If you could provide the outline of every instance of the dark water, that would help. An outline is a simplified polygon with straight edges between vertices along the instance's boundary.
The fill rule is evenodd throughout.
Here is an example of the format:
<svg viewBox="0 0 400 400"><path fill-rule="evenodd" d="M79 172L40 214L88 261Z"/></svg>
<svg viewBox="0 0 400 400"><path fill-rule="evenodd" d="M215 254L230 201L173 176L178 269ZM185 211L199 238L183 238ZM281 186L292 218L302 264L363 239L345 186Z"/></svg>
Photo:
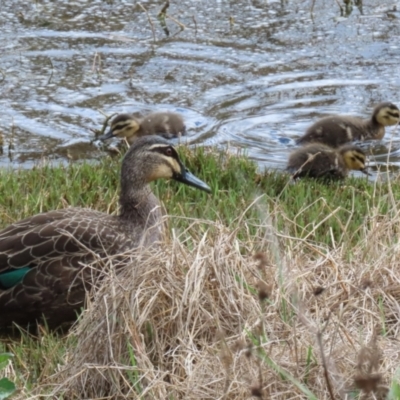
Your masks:
<svg viewBox="0 0 400 400"><path fill-rule="evenodd" d="M172 110L183 114L189 129L188 142L243 149L263 167L283 168L294 142L317 117L332 113L348 113L368 117L376 102L391 101L399 105L400 73L400 45L399 2L370 0L360 8L345 11L342 16L336 0L315 0L314 13L310 13L312 1L296 0L259 0L223 1L211 0L171 1L166 22L169 32L168 38L156 17L164 2L142 1L148 16L136 1L106 1L94 0L64 1L58 0L36 1L0 0L0 129L3 135L3 153L0 157L0 164L29 167L43 157L62 160L82 157L93 160L106 154L95 144L90 144L93 134L91 129L100 128L104 118L103 113ZM389 128L384 140L373 144L372 164L386 164L388 159L393 170L400 166L400 135L397 129ZM183 31L174 20L185 26Z"/></svg>

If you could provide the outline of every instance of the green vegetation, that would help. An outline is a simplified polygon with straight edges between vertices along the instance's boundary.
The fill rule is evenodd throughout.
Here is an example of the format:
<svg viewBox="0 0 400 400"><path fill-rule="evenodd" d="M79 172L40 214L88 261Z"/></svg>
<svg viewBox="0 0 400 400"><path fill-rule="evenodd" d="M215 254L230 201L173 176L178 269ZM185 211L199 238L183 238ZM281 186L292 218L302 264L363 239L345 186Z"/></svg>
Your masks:
<svg viewBox="0 0 400 400"><path fill-rule="evenodd" d="M154 186L154 191L163 202L170 215L221 221L228 226L240 216L244 210L250 208L245 215L246 221L256 229L267 218L272 218L278 229L290 236L334 247L344 243L352 247L359 241L361 226L373 216L397 212L395 205L400 199L400 180L395 180L388 184L375 184L363 178L350 178L345 181L326 184L310 179L304 179L295 183L291 182L289 175L279 172L258 173L256 165L244 157L237 157L224 153L216 154L200 148L193 153L182 148L181 153L187 167L212 187L212 195L172 182L159 181ZM116 212L118 198L119 158L106 158L95 165L85 163L54 167L49 165L31 170L0 171L0 219L4 227L13 221L44 211L69 206L89 207L106 212ZM173 223L175 229L186 228L190 221L178 218ZM249 207L255 202L255 207Z"/></svg>
<svg viewBox="0 0 400 400"><path fill-rule="evenodd" d="M147 269L141 280L130 285L142 285L136 299L118 298L114 321L124 321L122 331L117 331L119 324L112 324L113 334L97 320L88 322L88 312L76 334L66 337L40 329L37 338L23 333L13 338L4 338L0 344L0 352L13 352L14 379L23 399L61 368L68 368L60 381L72 386L66 397L81 391L68 380L73 376L80 377L84 365L114 365L109 371L102 367L100 375L78 380L87 383L85 398L106 398L112 390L140 395L150 390L153 398L185 398L177 382L185 382L187 359L193 359L193 368L199 367L199 379L210 375L217 391L212 394L197 394L198 398L231 398L248 398L249 390L258 398L270 381L282 390L284 385L307 399L322 398L339 389L324 384L324 371L329 377L329 367L334 361L320 361L321 351L340 348L346 355L359 349L373 328L379 325L386 341L397 330L393 315L397 315L390 296L398 297L394 271L383 269L397 253L397 204L400 198L400 182L397 178L388 183L376 183L360 178L327 184L305 179L294 184L287 174L276 172L258 172L255 164L244 158L225 153L216 154L200 147L193 152L182 148L181 153L186 166L213 189L212 195L172 182L156 182L154 190L172 217L170 221L171 238L183 233L173 247L142 267ZM0 219L4 225L39 212L69 206L91 207L106 212L116 212L118 203L119 159L107 158L94 165L89 163L37 167L32 170L0 171ZM359 398L369 376L360 375L353 386L354 398ZM369 287L371 281L377 288L367 305L363 287ZM260 251L267 255L264 264L257 267L252 257ZM244 342L236 357L231 350L239 337ZM391 399L398 393L398 384L394 380L389 386ZM135 286L127 287L131 278L125 278L123 287L135 296ZM114 340L104 340L101 351L92 349L108 335ZM110 302L107 309L93 314L103 316L115 305ZM390 292L380 291L380 286L387 288L387 281L391 283ZM234 357L243 360L230 370ZM209 383L200 381L196 388L204 388ZM354 309L346 312L349 298ZM110 296L101 291L98 296L105 299ZM328 321L322 330L319 319ZM110 358L108 345L115 345ZM325 316L327 306L333 317ZM161 387L171 381L166 392ZM254 387L249 383L254 379L258 382ZM218 342L218 332L225 332ZM154 388L149 390L149 382L154 382ZM193 353L186 354L194 343ZM244 382L242 387L236 384L240 379ZM108 386L111 378L115 386ZM117 296L124 292L116 290Z"/></svg>
<svg viewBox="0 0 400 400"><path fill-rule="evenodd" d="M0 400L3 400L9 398L15 391L15 384L5 377L1 378L0 379ZM9 361L12 357L12 354L8 353L0 353L0 371L4 369L8 366L9 362Z"/></svg>

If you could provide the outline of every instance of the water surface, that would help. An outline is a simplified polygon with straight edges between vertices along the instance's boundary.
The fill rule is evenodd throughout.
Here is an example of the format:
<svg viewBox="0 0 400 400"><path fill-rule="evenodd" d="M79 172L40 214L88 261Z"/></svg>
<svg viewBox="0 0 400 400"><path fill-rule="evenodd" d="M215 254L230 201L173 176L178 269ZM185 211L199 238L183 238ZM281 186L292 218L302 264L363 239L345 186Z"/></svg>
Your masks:
<svg viewBox="0 0 400 400"><path fill-rule="evenodd" d="M147 13L136 2L89 0L70 1L48 0L31 2L2 0L0 4L0 129L3 136L3 153L0 157L0 165L30 167L43 158L61 160L80 158L97 159L106 154L96 143L90 144L94 130L101 127L105 113L168 110L182 112L188 127L187 142L242 149L262 167L282 169L295 141L316 118L333 113L344 113L368 117L374 105L382 101L391 101L399 105L400 73L400 47L399 2L370 0L360 8L354 6L341 14L338 4L332 0L316 0L311 14L312 1L242 0L238 1L208 0L172 2L166 23L169 33L168 37L156 16L163 5L158 1L141 1ZM400 135L397 128L389 128L384 140L367 145L373 151L372 164L390 164L392 170L400 166Z"/></svg>

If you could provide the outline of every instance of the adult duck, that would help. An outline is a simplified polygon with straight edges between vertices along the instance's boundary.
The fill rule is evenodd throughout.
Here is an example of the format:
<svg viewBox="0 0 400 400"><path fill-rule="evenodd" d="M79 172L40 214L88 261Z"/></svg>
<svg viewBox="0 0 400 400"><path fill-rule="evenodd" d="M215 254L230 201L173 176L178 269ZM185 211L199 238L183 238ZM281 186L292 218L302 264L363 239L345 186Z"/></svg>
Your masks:
<svg viewBox="0 0 400 400"><path fill-rule="evenodd" d="M74 320L77 313L84 304L86 290L90 285L93 270L84 267L95 259L94 254L105 257L143 246L149 246L161 238L161 213L159 201L152 192L149 183L157 179L172 179L210 193L210 188L202 181L189 172L182 163L175 148L163 138L156 136L147 136L137 140L124 157L121 169L120 211L118 215L112 215L86 208L69 208L45 212L14 223L0 231L0 329L8 327L14 323L21 325L34 324L44 318L50 327L56 327L65 322Z"/></svg>

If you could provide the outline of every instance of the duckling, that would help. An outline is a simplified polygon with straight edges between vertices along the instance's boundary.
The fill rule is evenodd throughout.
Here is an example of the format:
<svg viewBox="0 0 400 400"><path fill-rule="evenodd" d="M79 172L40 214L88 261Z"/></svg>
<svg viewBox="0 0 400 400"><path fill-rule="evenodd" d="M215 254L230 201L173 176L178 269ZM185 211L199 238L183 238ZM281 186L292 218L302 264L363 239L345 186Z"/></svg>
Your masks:
<svg viewBox="0 0 400 400"><path fill-rule="evenodd" d="M141 118L136 117L130 114L122 114L118 115L112 120L110 129L106 134L96 138L103 141L114 137L118 137L125 138L131 146L138 137L149 135L159 135L168 139L180 136L186 134L186 128L183 120L180 114L169 112L153 112Z"/></svg>
<svg viewBox="0 0 400 400"><path fill-rule="evenodd" d="M347 144L342 146L337 149L318 143L314 143L298 148L291 153L288 161L287 170L293 174L293 179L306 176L314 178L333 179L342 179L347 176L349 170L358 170L366 174L366 154L358 147L351 144Z"/></svg>
<svg viewBox="0 0 400 400"><path fill-rule="evenodd" d="M0 329L4 329L15 323L22 325L34 324L44 317L49 326L53 328L75 319L77 311L84 305L85 291L91 285L93 269L84 266L95 260L94 253L102 258L134 249L151 246L161 238L161 218L160 203L151 190L149 183L157 179L172 179L210 193L209 186L189 172L182 163L175 148L166 140L158 136L146 136L138 139L130 148L123 159L121 171L120 215L112 215L86 208L69 208L45 212L14 223L0 231Z"/></svg>
<svg viewBox="0 0 400 400"><path fill-rule="evenodd" d="M397 106L389 102L385 102L377 105L374 109L370 119L363 119L356 117L341 115L333 115L322 118L309 127L303 136L297 140L298 144L317 142L323 143L332 147L338 147L346 143L357 140L362 141L370 139L380 140L384 137L385 131L385 127L397 124L399 122L400 112Z"/></svg>

